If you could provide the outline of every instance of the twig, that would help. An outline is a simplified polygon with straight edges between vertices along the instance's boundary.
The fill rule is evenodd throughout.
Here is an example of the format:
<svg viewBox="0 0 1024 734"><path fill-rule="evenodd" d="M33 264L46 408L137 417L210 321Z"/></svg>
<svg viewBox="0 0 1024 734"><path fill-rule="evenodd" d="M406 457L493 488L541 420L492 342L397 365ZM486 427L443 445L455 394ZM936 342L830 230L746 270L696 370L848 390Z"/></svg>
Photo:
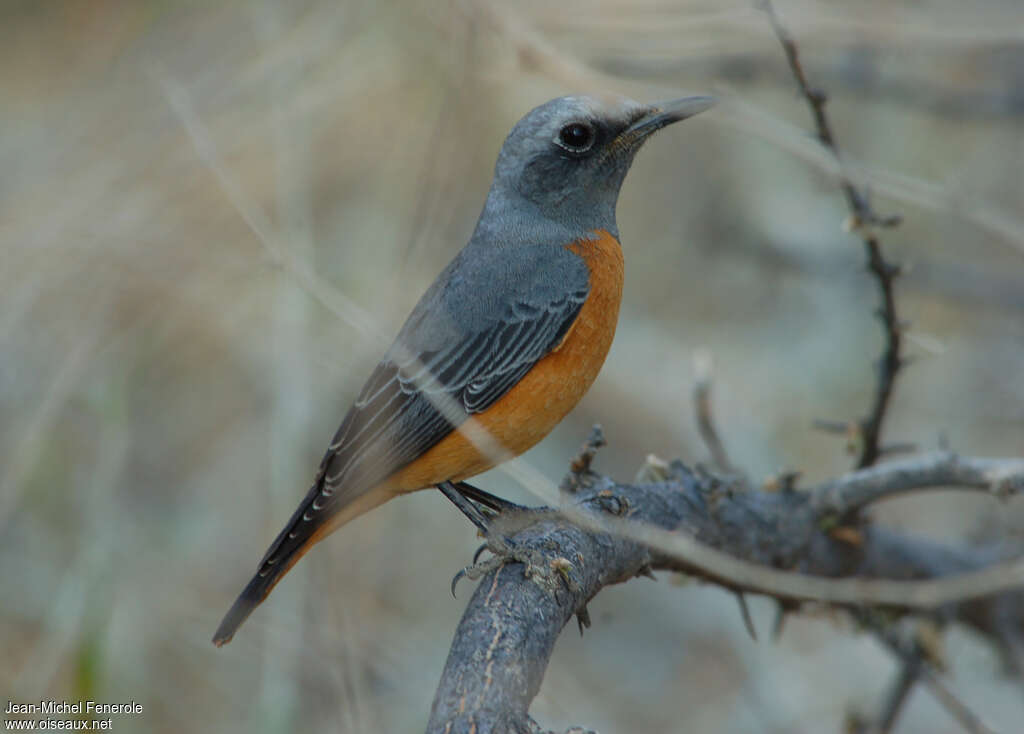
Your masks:
<svg viewBox="0 0 1024 734"><path fill-rule="evenodd" d="M882 427L888 408L897 376L904 363L901 354L903 325L898 318L894 294L894 281L900 274L900 266L886 261L874 228L897 226L902 219L897 215L880 217L873 210L867 190L862 191L855 185L843 166L841 153L825 109L828 98L826 92L810 85L803 70L795 40L781 22L770 0L761 0L760 5L767 15L775 34L783 48L792 74L811 111L819 141L834 155L839 165L838 180L850 211L849 230L860 233L865 248L868 270L876 279L882 304L878 312L885 334L885 345L877 366L877 381L870 411L858 424L859 448L856 466L861 469L873 465L882 455L880 444Z"/></svg>
<svg viewBox="0 0 1024 734"><path fill-rule="evenodd" d="M711 402L712 376L712 362L710 352L698 349L693 358L694 371L696 378L694 388L694 401L698 431L707 448L717 469L725 473L731 474L735 471L715 425Z"/></svg>
<svg viewBox="0 0 1024 734"><path fill-rule="evenodd" d="M814 503L821 513L845 517L871 503L900 494L921 489L947 486L983 490L1002 498L1024 492L1024 459L995 459L960 456L952 452L940 451L909 459L890 462L846 474L812 489Z"/></svg>
<svg viewBox="0 0 1024 734"><path fill-rule="evenodd" d="M920 651L916 649L916 645L909 645L899 639L893 631L884 628L872 621L869 626L873 628L880 640L903 664L906 670L911 670L925 685L947 712L955 718L964 730L972 734L995 734L942 680L931 665L926 662Z"/></svg>
<svg viewBox="0 0 1024 734"><path fill-rule="evenodd" d="M599 449L606 445L606 441L601 424L594 424L588 437L582 446L580 452L570 461L569 472L560 485L560 490L568 492L574 492L584 485L587 475L592 473L591 467L594 459Z"/></svg>
<svg viewBox="0 0 1024 734"><path fill-rule="evenodd" d="M853 734L890 734L902 709L920 677L920 667L922 663L919 656L915 656L913 660L901 661L896 679L890 687L881 711L876 720L867 720L860 715L854 715L852 725L847 729Z"/></svg>
<svg viewBox="0 0 1024 734"><path fill-rule="evenodd" d="M893 727L910 693L913 689L921 674L920 670L921 662L920 657L916 656L912 659L903 661L896 681L891 688L877 726L877 734L889 734Z"/></svg>
<svg viewBox="0 0 1024 734"><path fill-rule="evenodd" d="M882 425L891 397L897 375L903 364L901 356L902 340L902 328L897 319L893 287L894 280L900 273L899 267L888 262L884 258L877 237L868 234L863 240L868 254L869 269L876 277L882 301L879 317L882 321L886 340L883 352L877 364L877 380L872 407L867 417L860 422L862 440L860 453L857 462L857 468L865 468L875 463L881 455L880 442Z"/></svg>

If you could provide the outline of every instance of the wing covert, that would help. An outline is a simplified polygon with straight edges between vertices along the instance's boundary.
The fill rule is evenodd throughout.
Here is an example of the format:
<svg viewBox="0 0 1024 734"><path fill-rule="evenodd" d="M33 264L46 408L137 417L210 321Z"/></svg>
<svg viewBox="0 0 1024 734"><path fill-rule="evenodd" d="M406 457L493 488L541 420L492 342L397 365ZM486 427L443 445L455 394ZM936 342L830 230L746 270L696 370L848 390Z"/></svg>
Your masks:
<svg viewBox="0 0 1024 734"><path fill-rule="evenodd" d="M467 336L443 350L414 354L397 345L375 370L337 434L325 459L324 481L327 486L353 482L357 485L379 482L430 448L472 415L487 410L522 378L537 362L559 344L575 320L588 293L582 289L535 309L510 306L507 318L485 331Z"/></svg>
<svg viewBox="0 0 1024 734"><path fill-rule="evenodd" d="M332 511L417 458L473 415L485 411L511 389L541 359L559 345L577 317L590 289L581 287L541 304L517 299L508 304L503 318L494 320L488 328L461 336L442 349L413 351L399 341L373 371L335 435L321 463L317 476L305 499L264 556L261 573L288 554L331 515Z"/></svg>

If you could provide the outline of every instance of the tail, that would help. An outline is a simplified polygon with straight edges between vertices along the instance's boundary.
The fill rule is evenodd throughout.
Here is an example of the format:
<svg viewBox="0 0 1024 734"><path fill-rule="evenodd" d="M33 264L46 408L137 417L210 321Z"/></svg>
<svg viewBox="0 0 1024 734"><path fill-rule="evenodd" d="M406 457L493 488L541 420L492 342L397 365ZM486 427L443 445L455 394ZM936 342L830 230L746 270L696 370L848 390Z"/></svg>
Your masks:
<svg viewBox="0 0 1024 734"><path fill-rule="evenodd" d="M309 497L297 509L290 520L268 549L260 563L258 570L235 601L221 622L212 640L216 647L229 643L237 630L258 605L262 603L274 587L323 534L324 525L320 522L320 527L310 528L308 521L303 528L302 518L309 501ZM307 530L300 538L296 531Z"/></svg>
<svg viewBox="0 0 1024 734"><path fill-rule="evenodd" d="M233 604L221 622L212 640L215 646L220 647L228 643L242 624L294 565L319 541L354 518L372 509L393 496L394 492L382 485L365 492L342 491L332 497L335 501L329 511L326 507L318 508L324 510L313 517L307 514L320 494L319 485L315 484L265 554L256 573Z"/></svg>
<svg viewBox="0 0 1024 734"><path fill-rule="evenodd" d="M230 642L236 631L258 605L264 600L278 580L283 576L283 571L263 577L257 573L251 580L233 604L221 622L212 640L215 646L220 647Z"/></svg>

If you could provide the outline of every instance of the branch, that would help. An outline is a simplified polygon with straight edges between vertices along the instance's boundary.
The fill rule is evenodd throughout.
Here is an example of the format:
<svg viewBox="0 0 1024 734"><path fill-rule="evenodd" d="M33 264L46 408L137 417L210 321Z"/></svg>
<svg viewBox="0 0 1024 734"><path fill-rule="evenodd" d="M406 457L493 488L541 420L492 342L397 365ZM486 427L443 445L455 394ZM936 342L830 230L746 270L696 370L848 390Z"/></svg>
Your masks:
<svg viewBox="0 0 1024 734"><path fill-rule="evenodd" d="M815 599L857 609L863 603L882 603L901 610L931 610L943 619L962 621L997 643L1005 640L1008 621L1019 636L1024 615L1024 592L1010 591L1024 583L1024 562L1017 561L1009 571L994 549L955 548L871 527L863 528L856 544L823 529L819 493L738 491L711 475L697 475L675 461L665 482L640 485L618 485L604 477L589 475L563 509L535 511L503 521L510 524L495 529L511 538L513 561L490 563L460 622L433 706L428 732L540 732L528 715L528 706L537 692L559 632L575 614L587 621L586 605L603 587L660 569L684 571L734 591L766 593L789 605ZM677 553L680 546L701 548L705 553ZM1017 486L1024 481L1024 470L1007 479ZM957 459L968 467L987 460ZM889 474L895 482L902 476L899 465ZM729 559L726 565L706 561L719 556ZM844 486L861 487L852 480ZM886 464L872 471L885 472Z"/></svg>
<svg viewBox="0 0 1024 734"><path fill-rule="evenodd" d="M883 454L906 450L905 445L886 447L881 446L882 425L889 407L897 375L906 362L901 355L904 325L897 316L893 281L902 273L899 266L886 260L874 227L899 225L900 217L879 218L871 207L868 190L859 190L847 174L825 108L827 97L825 93L810 86L803 71L795 41L779 20L770 0L761 0L761 4L784 51L793 76L812 113L820 142L834 156L839 167L839 181L850 211L849 230L860 233L867 256L867 268L876 280L881 302L878 316L883 326L885 342L877 367L877 382L868 415L844 430L850 440L848 446L858 454L856 464L862 473L831 482L814 493L820 508L830 508L839 521L856 521L858 510L873 501L917 488L939 484L957 484L988 489L1004 495L1021 489L1019 478L1015 484L1005 478L1004 471L1020 473L1021 462L993 466L990 460L961 464L956 456L946 453L908 462L897 468L895 478L891 466L880 472L869 471ZM912 656L904 657L902 674L892 691L878 728L882 733L890 730L908 693L918 678L923 677L929 688L965 729L971 732L988 731L972 712L945 689L929 667ZM1020 634L1003 630L1001 637L1019 662ZM877 632L898 655L900 651L886 636L886 629Z"/></svg>
<svg viewBox="0 0 1024 734"><path fill-rule="evenodd" d="M866 615L858 615L902 664L903 668L895 690L896 695L890 702L880 728L883 734L891 729L900 708L910 690L918 679L922 680L941 705L961 726L968 734L996 734L983 721L948 688L928 661L927 656L916 641L902 638L887 625L881 624Z"/></svg>
<svg viewBox="0 0 1024 734"><path fill-rule="evenodd" d="M959 456L950 452L935 452L918 457L859 470L825 483L813 489L814 501L820 512L845 517L873 502L920 489L948 486L983 490L1002 498L1024 491L1024 459L995 459Z"/></svg>
<svg viewBox="0 0 1024 734"><path fill-rule="evenodd" d="M897 679L891 687L881 713L876 723L872 724L863 721L860 717L856 717L848 729L857 734L890 734L902 709L915 685L920 677L920 659L915 658L902 661Z"/></svg>
<svg viewBox="0 0 1024 734"><path fill-rule="evenodd" d="M897 375L905 363L901 355L903 326L897 315L894 293L894 281L901 273L901 268L885 259L874 227L896 227L902 220L898 215L880 217L873 210L867 190L862 191L855 185L843 166L841 154L825 108L828 98L825 92L810 85L803 70L795 40L779 19L770 0L761 0L761 4L784 51L791 71L801 94L810 108L819 140L834 156L839 166L839 184L850 212L849 231L860 232L867 257L867 268L877 281L881 304L878 314L885 333L885 345L877 367L877 382L869 414L858 422L859 450L856 466L861 469L873 465L887 450L880 444L882 426L891 398Z"/></svg>

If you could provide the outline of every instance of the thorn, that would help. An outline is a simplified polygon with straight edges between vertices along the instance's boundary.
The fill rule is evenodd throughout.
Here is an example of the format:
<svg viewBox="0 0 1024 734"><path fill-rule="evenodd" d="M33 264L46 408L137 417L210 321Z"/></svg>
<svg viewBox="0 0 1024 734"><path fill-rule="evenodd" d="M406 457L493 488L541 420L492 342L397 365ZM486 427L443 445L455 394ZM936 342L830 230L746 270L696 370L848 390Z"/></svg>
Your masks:
<svg viewBox="0 0 1024 734"><path fill-rule="evenodd" d="M745 597L744 592L738 590L735 595L740 608L741 614L748 633L753 641L757 642L757 633Z"/></svg>
<svg viewBox="0 0 1024 734"><path fill-rule="evenodd" d="M576 613L576 617L581 638L582 637L585 629L589 629L592 625L592 621L589 614L588 608L584 604Z"/></svg>
<svg viewBox="0 0 1024 734"><path fill-rule="evenodd" d="M639 577L645 577L650 579L657 582L657 579L653 572L651 566L648 564L646 564L637 571L636 576Z"/></svg>

